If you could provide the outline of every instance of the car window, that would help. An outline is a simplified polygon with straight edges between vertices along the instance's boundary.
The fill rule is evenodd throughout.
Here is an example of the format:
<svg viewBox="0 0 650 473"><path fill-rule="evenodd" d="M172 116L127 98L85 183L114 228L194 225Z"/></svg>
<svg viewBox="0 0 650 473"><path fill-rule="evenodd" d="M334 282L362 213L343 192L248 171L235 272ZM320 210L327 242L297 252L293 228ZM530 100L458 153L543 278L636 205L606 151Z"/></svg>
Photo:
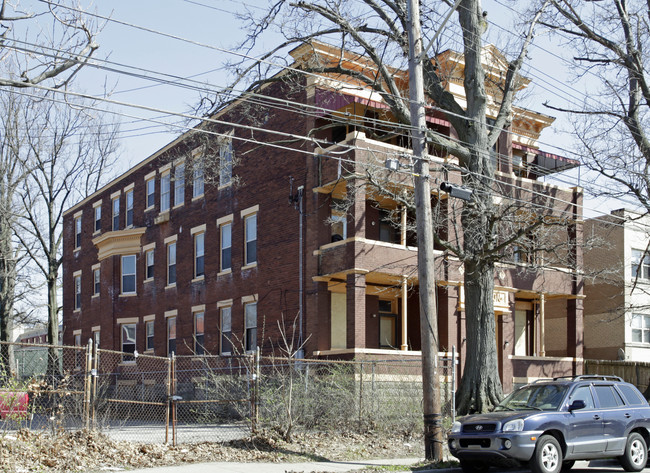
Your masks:
<svg viewBox="0 0 650 473"><path fill-rule="evenodd" d="M585 385L581 386L578 386L571 394L569 398L569 405L576 400L580 400L584 401L585 405L585 409L591 409L595 408L592 394L589 385Z"/></svg>
<svg viewBox="0 0 650 473"><path fill-rule="evenodd" d="M594 389L601 408L610 408L622 406L624 405L623 401L618 393L613 388L613 386L609 385L595 385Z"/></svg>
<svg viewBox="0 0 650 473"><path fill-rule="evenodd" d="M514 392L500 403L495 410L555 410L559 407L566 392L567 386L563 385L547 384L533 384L524 387Z"/></svg>
<svg viewBox="0 0 650 473"><path fill-rule="evenodd" d="M622 393L627 403L627 404L635 406L639 405L646 405L646 401L642 397L638 390L631 386L623 384L619 384L617 387Z"/></svg>

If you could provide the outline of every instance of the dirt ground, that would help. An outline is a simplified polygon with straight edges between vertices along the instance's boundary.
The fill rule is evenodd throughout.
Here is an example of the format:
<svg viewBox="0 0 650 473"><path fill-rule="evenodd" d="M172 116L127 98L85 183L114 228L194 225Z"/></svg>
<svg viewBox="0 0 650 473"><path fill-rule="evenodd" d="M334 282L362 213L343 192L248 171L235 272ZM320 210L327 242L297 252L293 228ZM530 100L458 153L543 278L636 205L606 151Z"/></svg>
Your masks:
<svg viewBox="0 0 650 473"><path fill-rule="evenodd" d="M224 443L204 443L173 446L161 444L143 444L115 441L98 432L88 431L66 432L54 435L24 430L14 434L0 435L0 471L10 473L37 472L97 472L211 461L263 462L283 462L321 460L344 460L374 458L394 458L423 456L423 439L404 434L389 435L375 432L364 434L297 434L290 443L270 434Z"/></svg>

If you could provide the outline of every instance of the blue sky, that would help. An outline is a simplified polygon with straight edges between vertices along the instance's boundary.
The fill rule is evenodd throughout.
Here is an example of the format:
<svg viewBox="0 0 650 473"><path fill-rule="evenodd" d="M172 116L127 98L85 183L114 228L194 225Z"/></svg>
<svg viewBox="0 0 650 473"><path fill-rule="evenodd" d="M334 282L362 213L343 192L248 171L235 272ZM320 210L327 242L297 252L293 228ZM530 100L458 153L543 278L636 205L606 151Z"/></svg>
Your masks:
<svg viewBox="0 0 650 473"><path fill-rule="evenodd" d="M164 113L190 113L201 97L199 91L151 80L156 77L174 81L176 77L193 79L216 89L227 84L227 77L223 69L224 63L238 59L229 53L246 35L234 13L245 8L260 9L267 5L267 0L103 0L86 9L116 21L96 20L105 25L97 38L100 48L96 57L114 62L114 68L134 74L142 74L149 78L140 78L122 73L87 67L79 75L72 89L100 97L109 91L111 100L152 108L160 111L148 111L136 108L107 104L101 106L136 118L122 117L121 160L119 174L167 144L184 129L173 126L187 124L182 118ZM557 117L555 124L543 133L540 146L544 150L570 157L571 138L565 133L569 129L567 117L544 108L542 104L547 99L560 106L585 95L577 89L582 85L569 85L566 80L568 64L561 61L558 56L562 51L543 37L538 37L529 55L530 61L524 73L533 81L521 106ZM514 39L513 32L523 32L525 28L512 25L519 18L527 2L513 2L506 0L484 0L483 6L491 23L485 39L501 47ZM275 45L278 40L277 36L267 35L255 52L259 53ZM567 187L578 183L576 173L571 184L564 180L559 184ZM449 26L450 36L457 18L454 14ZM147 122L140 119L154 119L157 123ZM159 123L171 124L167 128Z"/></svg>

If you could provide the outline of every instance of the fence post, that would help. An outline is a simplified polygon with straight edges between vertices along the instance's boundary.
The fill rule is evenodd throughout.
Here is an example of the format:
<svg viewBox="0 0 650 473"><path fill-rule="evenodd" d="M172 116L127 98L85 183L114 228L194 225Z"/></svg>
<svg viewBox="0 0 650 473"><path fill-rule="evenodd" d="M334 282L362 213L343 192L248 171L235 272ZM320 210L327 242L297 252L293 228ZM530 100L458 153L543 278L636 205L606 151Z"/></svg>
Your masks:
<svg viewBox="0 0 650 473"><path fill-rule="evenodd" d="M172 376L171 380L172 402L171 410L172 420L172 445L176 447L177 441L176 423L177 417L177 404L175 399L177 390L176 381L176 357L174 352L172 352L171 359L171 370Z"/></svg>
<svg viewBox="0 0 650 473"><path fill-rule="evenodd" d="M91 371L91 380L92 384L91 389L91 402L90 406L91 410L91 420L93 428L96 428L96 409L97 387L98 380L99 374L99 349L97 344L93 344L93 368Z"/></svg>
<svg viewBox="0 0 650 473"><path fill-rule="evenodd" d="M167 386L167 401L166 405L165 432L165 443L168 444L169 442L169 432L170 414L171 392L171 384L172 372L171 355L168 359L168 363Z"/></svg>
<svg viewBox="0 0 650 473"><path fill-rule="evenodd" d="M93 349L93 340L89 338L86 348L86 358L84 382L84 423L87 430L90 428L90 413L91 391L91 369L93 357L92 351Z"/></svg>
<svg viewBox="0 0 650 473"><path fill-rule="evenodd" d="M455 420L455 405L456 383L456 348L454 344L452 347L451 365L452 364L451 370L452 370L451 377L452 375L451 386L452 387L451 394L451 410L452 424Z"/></svg>
<svg viewBox="0 0 650 473"><path fill-rule="evenodd" d="M359 429L363 428L362 427L362 422L363 400L363 373L364 363L362 360L359 366L360 368L360 374L359 378L360 382L359 393Z"/></svg>
<svg viewBox="0 0 650 473"><path fill-rule="evenodd" d="M260 349L258 346L253 359L254 363L252 376L251 403L251 429L252 433L256 433L258 427L259 417L259 401L260 403L259 394L260 370Z"/></svg>

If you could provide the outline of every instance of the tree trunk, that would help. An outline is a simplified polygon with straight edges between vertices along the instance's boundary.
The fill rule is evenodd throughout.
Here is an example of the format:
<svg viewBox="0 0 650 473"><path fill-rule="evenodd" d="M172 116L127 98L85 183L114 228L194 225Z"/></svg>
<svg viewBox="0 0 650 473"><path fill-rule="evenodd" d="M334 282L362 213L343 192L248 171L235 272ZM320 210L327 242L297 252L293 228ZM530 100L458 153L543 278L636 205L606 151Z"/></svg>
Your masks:
<svg viewBox="0 0 650 473"><path fill-rule="evenodd" d="M48 278L48 345L59 345L58 335L59 333L58 326L58 311L57 286L56 272L55 275ZM51 376L56 376L60 375L60 371L59 352L57 348L50 347L48 350L48 364L47 373Z"/></svg>
<svg viewBox="0 0 650 473"><path fill-rule="evenodd" d="M500 401L503 396L502 388L498 373L498 361L496 341L496 328L493 304L494 272L493 265L478 265L473 267L466 263L465 286L466 352L464 370L459 389L456 402L458 412L463 414L477 412L484 412L489 410Z"/></svg>

